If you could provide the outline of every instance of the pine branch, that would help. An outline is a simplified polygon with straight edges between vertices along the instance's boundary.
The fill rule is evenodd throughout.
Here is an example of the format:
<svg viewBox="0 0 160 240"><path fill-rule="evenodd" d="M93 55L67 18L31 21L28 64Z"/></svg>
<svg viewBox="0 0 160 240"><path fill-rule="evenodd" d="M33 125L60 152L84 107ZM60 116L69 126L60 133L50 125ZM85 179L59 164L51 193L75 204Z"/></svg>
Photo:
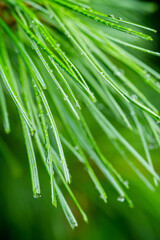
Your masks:
<svg viewBox="0 0 160 240"><path fill-rule="evenodd" d="M0 100L4 129L6 133L10 133L10 119L6 102L8 92L17 107L22 128L28 156L32 183L33 194L36 198L41 196L40 183L38 175L37 158L35 149L38 150L50 180L52 204L56 207L58 201L62 208L72 228L76 227L78 224L60 188L61 181L85 221L89 221L70 187L71 179L71 174L68 167L70 158L66 160L64 146L69 150L84 167L104 202L107 202L107 194L92 165L92 161L117 192L117 198L119 202L127 201L130 207L134 206L128 194L128 183L114 166L111 159L104 155L94 136L94 132L87 121L89 113L93 122L101 127L107 138L112 142L115 149L129 165L137 175L150 190L154 190L154 186L141 170L145 169L157 186L160 179L154 168L154 161L151 157L149 146L148 136L154 140L159 148L160 144L160 129L158 124L160 120L159 112L145 92L140 89L132 77L136 75L138 80L142 82L145 89L147 84L154 92L160 93L160 74L129 52L131 48L143 54L150 54L159 57L160 53L149 50L134 43L134 39L152 40L152 37L143 31L156 32L155 30L127 20L104 13L98 11L80 1L68 0L46 0L40 1L36 0L30 1L7 0L0 3L0 28ZM112 122L112 119L126 128L129 134L137 135L137 130L146 156L144 158ZM132 155L142 168L138 168L135 161L130 160L129 155ZM8 21L5 17L6 11L9 17ZM11 49L10 45L14 47L18 53ZM127 36L130 41L123 39Z"/></svg>

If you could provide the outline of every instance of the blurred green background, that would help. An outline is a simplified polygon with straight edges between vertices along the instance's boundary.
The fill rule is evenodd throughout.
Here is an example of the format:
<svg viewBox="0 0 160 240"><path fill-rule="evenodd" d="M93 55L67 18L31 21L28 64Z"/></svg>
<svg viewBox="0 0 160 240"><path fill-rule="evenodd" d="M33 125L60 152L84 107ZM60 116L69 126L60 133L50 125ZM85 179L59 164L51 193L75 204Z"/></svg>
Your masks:
<svg viewBox="0 0 160 240"><path fill-rule="evenodd" d="M100 199L85 170L69 152L66 153L71 174L72 174L72 182L71 187L77 198L90 219L88 224L84 223L81 217L70 198L66 195L66 199L71 207L79 223L79 227L73 231L70 227L59 205L56 210L51 204L49 180L39 157L38 160L38 166L42 191L42 198L38 199L33 199L31 185L30 174L25 146L22 140L22 132L14 105L9 97L7 102L12 120L11 125L12 132L9 136L5 135L3 131L2 123L0 117L0 239L13 239L20 240L39 239L52 240L50 239L63 240L75 239L102 240L156 240L160 239L160 187L154 192L149 191L144 185L135 175L120 156L116 153L112 145L108 142L106 138L95 125L91 125L94 130L97 142L101 144L103 152L109 157L113 159L113 163L117 168L130 183L129 195L133 200L134 204L134 208L130 209L127 204L118 202L115 192L111 186L98 171L97 174L108 195L108 203L106 204ZM143 15L139 18L141 22L158 30L160 21L160 9L152 14ZM155 167L160 175L160 164L159 160L160 152L158 148L151 150ZM143 60L158 70L159 66L159 59L143 54ZM160 37L159 34L155 37L155 41L150 47L155 50L160 50ZM127 129L122 130L124 134L128 134ZM137 148L141 151L141 147L137 144ZM8 152L8 155L4 155L3 152ZM136 16L132 18L135 20Z"/></svg>

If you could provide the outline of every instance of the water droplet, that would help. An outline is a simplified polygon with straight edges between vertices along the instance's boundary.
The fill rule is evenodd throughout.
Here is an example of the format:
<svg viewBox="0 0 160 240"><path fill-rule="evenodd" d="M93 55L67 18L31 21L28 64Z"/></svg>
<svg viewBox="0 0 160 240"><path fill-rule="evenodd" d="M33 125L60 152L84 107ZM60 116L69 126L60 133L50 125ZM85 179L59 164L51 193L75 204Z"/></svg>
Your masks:
<svg viewBox="0 0 160 240"><path fill-rule="evenodd" d="M76 146L74 147L75 151L79 150L79 148L80 147Z"/></svg>
<svg viewBox="0 0 160 240"><path fill-rule="evenodd" d="M41 197L41 194L40 193L36 193L32 196L36 199L37 199Z"/></svg>
<svg viewBox="0 0 160 240"><path fill-rule="evenodd" d="M156 83L157 87L160 87L160 82L158 80Z"/></svg>
<svg viewBox="0 0 160 240"><path fill-rule="evenodd" d="M133 100L137 100L137 95L133 94L132 93L132 98Z"/></svg>
<svg viewBox="0 0 160 240"><path fill-rule="evenodd" d="M93 92L90 92L90 96L91 96L93 102L96 102L97 101L95 97Z"/></svg>
<svg viewBox="0 0 160 240"><path fill-rule="evenodd" d="M64 101L68 101L68 96L65 96L64 99Z"/></svg>
<svg viewBox="0 0 160 240"><path fill-rule="evenodd" d="M34 20L32 20L33 25L34 24Z"/></svg>
<svg viewBox="0 0 160 240"><path fill-rule="evenodd" d="M95 17L94 19L98 22L99 21L99 17Z"/></svg>
<svg viewBox="0 0 160 240"><path fill-rule="evenodd" d="M78 102L76 100L75 106L80 109L80 106Z"/></svg>
<svg viewBox="0 0 160 240"><path fill-rule="evenodd" d="M47 156L46 162L49 166L50 163L50 160Z"/></svg>
<svg viewBox="0 0 160 240"><path fill-rule="evenodd" d="M57 45L55 46L60 47L60 44L58 43L55 44Z"/></svg>
<svg viewBox="0 0 160 240"><path fill-rule="evenodd" d="M119 20L122 20L122 18L120 17L116 18Z"/></svg>
<svg viewBox="0 0 160 240"><path fill-rule="evenodd" d="M121 71L115 71L114 74L116 76L121 76Z"/></svg>
<svg viewBox="0 0 160 240"><path fill-rule="evenodd" d="M122 202L126 201L124 200L126 199L122 196L121 196L117 198L117 201Z"/></svg>
<svg viewBox="0 0 160 240"><path fill-rule="evenodd" d="M156 144L150 143L148 146L150 150L152 150L156 148Z"/></svg>
<svg viewBox="0 0 160 240"><path fill-rule="evenodd" d="M114 15L110 14L109 13L108 17L113 18L114 18Z"/></svg>
<svg viewBox="0 0 160 240"><path fill-rule="evenodd" d="M150 74L148 72L146 75L146 80L149 81L150 79Z"/></svg>
<svg viewBox="0 0 160 240"><path fill-rule="evenodd" d="M53 17L53 15L50 15L50 19L54 18Z"/></svg>
<svg viewBox="0 0 160 240"><path fill-rule="evenodd" d="M101 103L100 104L99 102L98 107L101 111L104 107L105 106Z"/></svg>
<svg viewBox="0 0 160 240"><path fill-rule="evenodd" d="M124 182L124 185L128 188L129 187L129 183L126 179Z"/></svg>

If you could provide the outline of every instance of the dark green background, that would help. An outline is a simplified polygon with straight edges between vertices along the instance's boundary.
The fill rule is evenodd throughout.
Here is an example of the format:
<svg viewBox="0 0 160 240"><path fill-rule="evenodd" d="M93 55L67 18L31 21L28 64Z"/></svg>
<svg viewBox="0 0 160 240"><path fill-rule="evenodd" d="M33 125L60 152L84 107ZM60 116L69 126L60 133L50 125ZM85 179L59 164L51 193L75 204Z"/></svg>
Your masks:
<svg viewBox="0 0 160 240"><path fill-rule="evenodd" d="M68 224L59 205L57 210L51 206L49 181L39 157L38 160L38 166L40 173L40 177L42 192L42 198L37 200L32 197L32 190L27 157L24 142L22 142L22 133L17 115L13 103L8 101L10 112L12 119L11 125L12 131L10 135L6 136L2 129L2 123L0 119L0 133L2 141L0 143L0 239L14 239L18 240L41 239L49 240L53 239L60 240L76 239L101 240L156 240L160 239L160 187L158 187L156 192L150 192L137 178L115 151L113 147L107 141L104 135L99 135L98 128L96 134L98 143L103 143L103 151L107 153L110 157L114 158L114 164L123 174L124 178L129 180L130 184L129 194L133 200L135 207L131 210L126 203L123 204L117 201L116 195L113 189L98 171L97 173L108 195L108 203L104 204L102 200L100 200L98 195L82 166L67 152L68 159L70 159L69 164L70 171L72 175L72 182L71 187L76 196L89 217L89 224L85 224L70 198L66 194L66 198L72 209L79 223L79 227L73 231ZM153 16L147 16L144 20L150 26L160 30L160 11L158 10ZM157 172L160 173L160 151L157 149L151 151ZM149 61L157 70L160 64L158 58L146 56L146 61ZM3 147L8 147L9 156L4 156L2 153ZM156 39L154 49L160 49L159 39ZM95 131L96 126L93 126Z"/></svg>

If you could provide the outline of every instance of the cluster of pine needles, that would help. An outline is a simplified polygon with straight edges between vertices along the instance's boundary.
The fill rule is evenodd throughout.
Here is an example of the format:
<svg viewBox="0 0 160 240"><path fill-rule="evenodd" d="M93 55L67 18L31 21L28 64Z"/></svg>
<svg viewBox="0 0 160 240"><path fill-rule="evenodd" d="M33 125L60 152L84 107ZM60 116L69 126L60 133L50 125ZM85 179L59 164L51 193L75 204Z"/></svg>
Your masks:
<svg viewBox="0 0 160 240"><path fill-rule="evenodd" d="M143 92L134 83L132 75L144 83L144 87L147 85L160 94L160 74L131 54L124 48L131 48L151 54L160 56L160 53L151 51L132 44L127 41L122 40L121 36L128 36L132 38L139 38L149 41L153 39L144 32L150 31L155 32L155 30L122 19L109 14L101 13L85 4L85 1L65 0L2 0L0 4L0 103L5 133L10 133L9 115L7 110L6 97L9 94L15 103L22 128L28 156L32 183L33 196L37 198L41 196L41 192L35 152L35 145L38 150L50 180L52 204L56 207L58 201L62 208L66 217L72 228L78 225L76 220L57 182L57 176L64 186L82 215L83 219L87 222L87 217L70 187L71 177L65 156L64 147L68 149L84 167L102 199L107 203L107 195L92 167L92 160L117 192L117 197L120 202L127 201L129 205L133 205L132 201L127 194L128 183L102 152L98 145L87 121L88 115L99 125L106 135L106 142L111 141L117 151L149 189L154 190L154 185L158 185L160 178L153 168L149 145L153 142L156 146L160 146L160 129L158 124L160 120L159 112ZM127 131L139 136L146 157L141 156L133 146L122 135L112 122L112 118L125 127ZM136 165L136 160L153 177L150 181ZM130 156L134 157L135 161L131 160Z"/></svg>

